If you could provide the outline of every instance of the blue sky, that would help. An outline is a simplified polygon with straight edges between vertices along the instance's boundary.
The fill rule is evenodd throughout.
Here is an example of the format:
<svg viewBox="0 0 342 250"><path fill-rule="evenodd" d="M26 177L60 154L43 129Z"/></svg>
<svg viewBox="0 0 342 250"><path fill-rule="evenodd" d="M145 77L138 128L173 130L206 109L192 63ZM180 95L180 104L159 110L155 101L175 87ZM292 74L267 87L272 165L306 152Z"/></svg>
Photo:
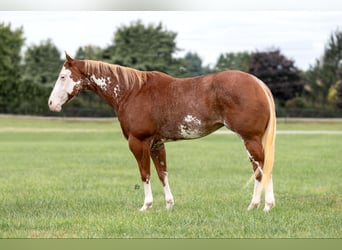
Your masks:
<svg viewBox="0 0 342 250"><path fill-rule="evenodd" d="M248 9L240 7L229 11L223 7L223 11L205 11L201 10L181 11L54 11L37 11L30 9L18 8L22 11L0 11L0 22L11 23L13 27L23 26L26 39L26 46L37 44L41 41L50 38L61 51L67 50L73 56L78 47L89 44L104 47L110 44L116 29L123 25L129 25L132 21L141 20L146 24L163 22L165 29L177 32L177 45L181 50L176 56L180 56L189 51L198 53L202 59L205 65L214 65L220 53L263 50L278 48L288 57L294 60L299 68L306 69L318 58L322 55L326 43L330 34L338 28L342 31L342 10L331 5L327 9L327 4L330 0L325 1L325 7L320 8L313 0L311 8L297 7L292 9L291 4L284 10L271 5L261 5L268 0L262 0L258 8L253 6ZM101 4L104 0L98 0Z"/></svg>

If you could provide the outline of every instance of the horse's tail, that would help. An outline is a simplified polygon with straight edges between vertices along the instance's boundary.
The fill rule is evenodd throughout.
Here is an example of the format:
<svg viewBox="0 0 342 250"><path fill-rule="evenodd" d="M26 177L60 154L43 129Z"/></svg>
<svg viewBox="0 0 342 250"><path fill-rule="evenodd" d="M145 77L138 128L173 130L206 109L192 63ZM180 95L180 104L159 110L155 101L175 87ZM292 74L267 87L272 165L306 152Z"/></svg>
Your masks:
<svg viewBox="0 0 342 250"><path fill-rule="evenodd" d="M262 144L264 152L264 161L262 178L260 187L262 191L263 190L270 180L274 163L275 151L276 126L276 120L275 105L273 97L271 92L267 86L263 83L261 85L264 91L268 101L269 107L269 119L268 124L263 136L262 140Z"/></svg>

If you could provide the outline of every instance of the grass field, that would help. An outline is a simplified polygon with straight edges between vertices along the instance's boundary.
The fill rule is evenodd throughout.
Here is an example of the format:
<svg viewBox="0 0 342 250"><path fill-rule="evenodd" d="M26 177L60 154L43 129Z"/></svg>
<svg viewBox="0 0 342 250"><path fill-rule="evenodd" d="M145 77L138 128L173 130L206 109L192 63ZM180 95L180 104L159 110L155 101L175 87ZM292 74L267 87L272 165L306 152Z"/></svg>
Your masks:
<svg viewBox="0 0 342 250"><path fill-rule="evenodd" d="M199 140L176 142L167 144L169 179L175 200L175 208L166 212L162 188L154 170L152 172L152 187L154 195L154 204L152 209L144 213L138 211L143 201L143 189L141 184L137 165L121 133L118 123L113 120L97 121L79 120L0 117L0 238L7 238L342 238L342 134L317 135L297 134L278 134L276 145L276 161L274 169L274 180L276 200L276 207L269 213L265 214L262 209L247 212L253 186L244 187L252 172L242 141L236 135L214 134ZM279 123L277 127L281 130L342 130L342 123Z"/></svg>

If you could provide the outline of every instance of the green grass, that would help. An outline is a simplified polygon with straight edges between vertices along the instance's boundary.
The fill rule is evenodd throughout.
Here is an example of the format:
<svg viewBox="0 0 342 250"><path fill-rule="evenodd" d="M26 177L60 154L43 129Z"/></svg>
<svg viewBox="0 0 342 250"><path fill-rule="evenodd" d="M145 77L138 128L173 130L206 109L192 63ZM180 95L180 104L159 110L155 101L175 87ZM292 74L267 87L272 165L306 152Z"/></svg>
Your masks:
<svg viewBox="0 0 342 250"><path fill-rule="evenodd" d="M248 212L247 207L251 199L252 185L244 187L252 172L243 144L236 135L212 135L198 140L169 143L167 147L170 185L175 199L175 208L166 212L162 188L154 170L152 172L152 186L154 197L154 204L151 210L144 213L138 211L143 201L143 189L141 184L137 165L121 133L118 123L110 120L102 121L90 121L0 117L0 238L225 238L340 238L342 234L342 165L341 148L342 135L277 135L276 162L274 170L274 181L277 206L267 215L261 209ZM342 130L342 123L306 124L289 124L281 123L278 127L286 129L337 130Z"/></svg>

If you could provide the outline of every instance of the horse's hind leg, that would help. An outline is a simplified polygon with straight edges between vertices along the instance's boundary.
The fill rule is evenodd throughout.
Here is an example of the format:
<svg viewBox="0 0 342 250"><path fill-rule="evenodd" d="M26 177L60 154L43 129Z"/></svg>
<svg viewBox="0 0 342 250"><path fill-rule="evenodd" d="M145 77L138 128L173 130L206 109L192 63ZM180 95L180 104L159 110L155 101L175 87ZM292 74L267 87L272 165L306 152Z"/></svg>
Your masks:
<svg viewBox="0 0 342 250"><path fill-rule="evenodd" d="M262 189L260 187L260 183L262 176L262 172L264 160L264 153L263 148L260 137L255 137L251 139L244 139L244 141L247 151L250 160L252 164L255 176L253 196L250 204L248 210L254 209L259 207L260 203ZM273 186L272 175L265 188L265 204L264 211L267 212L272 208L273 208L275 204L275 200L273 190Z"/></svg>
<svg viewBox="0 0 342 250"><path fill-rule="evenodd" d="M254 187L253 196L250 205L248 206L248 210L254 209L259 207L261 198L261 191L262 191L259 187L262 176L262 171L264 159L263 147L262 146L260 137L256 136L256 137L246 139L245 137L244 139L244 143L246 147L247 151L247 153L251 162L255 176Z"/></svg>
<svg viewBox="0 0 342 250"><path fill-rule="evenodd" d="M271 210L275 205L275 201L273 189L273 184L272 175L271 177L268 184L266 185L265 192L265 204L264 211L267 212Z"/></svg>
<svg viewBox="0 0 342 250"><path fill-rule="evenodd" d="M158 144L160 145L156 145L151 149L150 154L156 168L159 178L161 181L163 185L165 197L166 204L166 208L169 209L173 207L174 203L174 199L169 186L168 179L166 161L166 154L164 144Z"/></svg>

